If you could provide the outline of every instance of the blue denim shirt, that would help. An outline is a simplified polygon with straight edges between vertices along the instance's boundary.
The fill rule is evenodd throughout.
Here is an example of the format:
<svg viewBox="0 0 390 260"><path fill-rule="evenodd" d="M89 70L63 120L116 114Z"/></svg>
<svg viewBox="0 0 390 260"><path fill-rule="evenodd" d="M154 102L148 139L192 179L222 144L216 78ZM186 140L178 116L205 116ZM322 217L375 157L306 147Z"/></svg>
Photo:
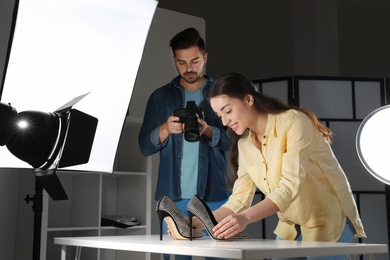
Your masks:
<svg viewBox="0 0 390 260"><path fill-rule="evenodd" d="M155 199L158 200L165 194L174 200L181 199L181 193L180 186L183 138L183 134L170 134L168 138L161 144L159 140L159 127L166 122L167 118L174 113L175 109L185 107L184 100L184 88L179 84L180 76L178 76L169 83L159 88L153 92L149 98L146 108L143 122L138 139L140 149L144 156L149 156L160 151L160 160L158 178ZM197 190L197 194L206 201L219 201L227 199L230 194L230 190L228 187L228 179L226 155L231 143L226 133L226 128L222 125L221 121L216 115L207 101L208 93L214 82L211 77L205 76L207 80L207 86L204 88L203 93L205 99L202 103L201 107L204 113L204 119L212 129L213 136L211 140L205 136L201 136L199 148L199 160Z"/></svg>

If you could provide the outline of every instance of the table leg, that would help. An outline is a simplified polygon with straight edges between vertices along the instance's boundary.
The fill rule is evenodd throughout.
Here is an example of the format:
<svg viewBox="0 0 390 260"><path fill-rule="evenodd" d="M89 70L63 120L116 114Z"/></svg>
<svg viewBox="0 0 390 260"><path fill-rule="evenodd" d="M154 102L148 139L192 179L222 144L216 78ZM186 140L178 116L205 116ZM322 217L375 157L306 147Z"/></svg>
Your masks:
<svg viewBox="0 0 390 260"><path fill-rule="evenodd" d="M81 251L82 247L77 247L76 249L76 253L75 260L80 260L81 258L80 259L81 253Z"/></svg>
<svg viewBox="0 0 390 260"><path fill-rule="evenodd" d="M66 260L66 252L67 246L65 245L64 244L61 248L61 260Z"/></svg>

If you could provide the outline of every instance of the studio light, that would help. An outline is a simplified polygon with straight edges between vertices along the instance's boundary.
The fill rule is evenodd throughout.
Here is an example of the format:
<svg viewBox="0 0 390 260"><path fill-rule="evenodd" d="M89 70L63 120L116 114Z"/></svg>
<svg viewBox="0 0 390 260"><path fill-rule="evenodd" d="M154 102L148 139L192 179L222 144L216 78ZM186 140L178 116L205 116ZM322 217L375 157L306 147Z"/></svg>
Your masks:
<svg viewBox="0 0 390 260"><path fill-rule="evenodd" d="M81 98L54 112L28 111L17 113L17 110L10 105L0 101L0 145L6 147L16 157L32 166L37 180L48 193L53 200L63 200L68 198L55 173L58 168L82 164L88 162L98 121L97 119L78 110L72 109L72 105L86 95L82 95Z"/></svg>
<svg viewBox="0 0 390 260"><path fill-rule="evenodd" d="M9 119L9 123L6 123L9 129L6 129L7 134L6 139L8 140L5 144L10 152L19 159L28 163L34 168L48 169L56 166L53 162L59 154L60 147L64 140L66 122L64 117L60 114L36 111L25 111L17 114L12 113Z"/></svg>

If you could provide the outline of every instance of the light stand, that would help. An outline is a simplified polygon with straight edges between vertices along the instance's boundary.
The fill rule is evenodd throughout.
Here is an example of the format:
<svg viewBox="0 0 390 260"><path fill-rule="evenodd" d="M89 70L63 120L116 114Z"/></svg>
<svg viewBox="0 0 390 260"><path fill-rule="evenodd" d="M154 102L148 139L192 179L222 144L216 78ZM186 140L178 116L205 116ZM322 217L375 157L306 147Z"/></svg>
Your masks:
<svg viewBox="0 0 390 260"><path fill-rule="evenodd" d="M33 260L39 260L40 256L40 251L41 233L42 223L43 201L43 188L36 179L35 182L35 194L32 198L28 195L27 194L25 200L28 204L31 200L33 204L32 207L34 214L34 225L33 246Z"/></svg>
<svg viewBox="0 0 390 260"><path fill-rule="evenodd" d="M25 201L28 203L32 201L32 208L34 213L33 248L33 260L40 260L41 231L42 227L43 198L43 190L45 186L45 189L53 200L67 200L68 198L59 180L57 175L52 172L49 175L37 176L37 173L35 179L35 193L33 197L26 195ZM35 173L37 170L34 170Z"/></svg>

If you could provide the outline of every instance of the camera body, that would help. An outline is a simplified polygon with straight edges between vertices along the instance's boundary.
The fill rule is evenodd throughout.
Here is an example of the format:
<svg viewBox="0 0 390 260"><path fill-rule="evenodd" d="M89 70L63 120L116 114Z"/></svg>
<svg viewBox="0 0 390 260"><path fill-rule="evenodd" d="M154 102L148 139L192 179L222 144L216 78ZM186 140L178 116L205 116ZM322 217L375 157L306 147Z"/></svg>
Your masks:
<svg viewBox="0 0 390 260"><path fill-rule="evenodd" d="M200 140L200 136L201 136L199 129L200 125L197 120L198 120L198 118L204 119L203 111L201 108L197 107L195 101L188 101L185 108L183 108L175 109L173 115L179 117L179 121L178 122L184 123L184 137L186 141L191 142L195 142Z"/></svg>

